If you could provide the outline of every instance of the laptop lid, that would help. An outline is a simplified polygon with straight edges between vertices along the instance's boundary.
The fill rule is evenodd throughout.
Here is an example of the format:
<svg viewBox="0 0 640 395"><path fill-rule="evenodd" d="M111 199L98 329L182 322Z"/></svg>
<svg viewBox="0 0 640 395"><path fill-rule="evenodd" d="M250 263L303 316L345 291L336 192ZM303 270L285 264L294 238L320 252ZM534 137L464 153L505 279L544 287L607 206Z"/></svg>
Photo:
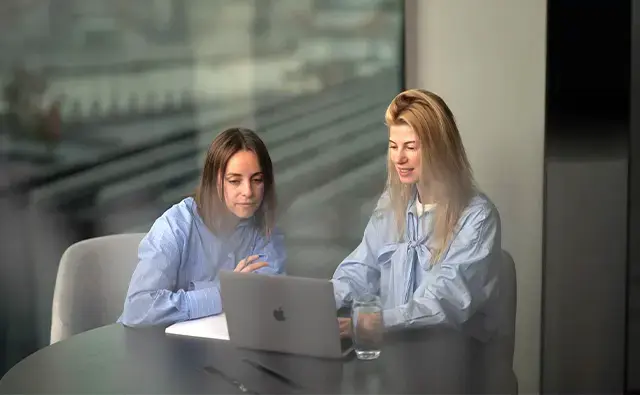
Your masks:
<svg viewBox="0 0 640 395"><path fill-rule="evenodd" d="M340 358L346 353L341 343L332 283L326 280L322 280L289 276L276 276L220 271L221 294L231 342L240 347L252 349L328 358Z"/></svg>

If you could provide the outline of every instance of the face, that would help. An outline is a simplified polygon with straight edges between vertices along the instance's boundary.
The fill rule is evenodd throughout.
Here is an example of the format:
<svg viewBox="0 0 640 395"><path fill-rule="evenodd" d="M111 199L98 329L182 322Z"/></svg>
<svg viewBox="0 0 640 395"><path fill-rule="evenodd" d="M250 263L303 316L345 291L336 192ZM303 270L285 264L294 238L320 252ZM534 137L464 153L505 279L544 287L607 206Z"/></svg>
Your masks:
<svg viewBox="0 0 640 395"><path fill-rule="evenodd" d="M255 153L251 151L239 151L232 156L227 165L226 172L223 177L225 205L229 211L239 218L250 218L260 206L263 198L264 188L264 179L262 171Z"/></svg>
<svg viewBox="0 0 640 395"><path fill-rule="evenodd" d="M421 162L420 143L417 135L409 125L404 124L391 126L389 130L389 157L402 183L409 184L417 183L420 177L421 171Z"/></svg>

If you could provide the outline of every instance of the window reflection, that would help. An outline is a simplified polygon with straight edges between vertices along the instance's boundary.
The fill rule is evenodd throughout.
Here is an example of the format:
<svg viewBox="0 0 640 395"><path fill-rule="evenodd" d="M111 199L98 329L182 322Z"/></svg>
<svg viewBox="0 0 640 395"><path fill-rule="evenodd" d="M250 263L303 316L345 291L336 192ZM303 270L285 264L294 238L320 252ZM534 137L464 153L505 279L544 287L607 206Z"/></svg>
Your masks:
<svg viewBox="0 0 640 395"><path fill-rule="evenodd" d="M44 235L52 253L2 257L3 274L28 282L39 276L40 295L27 308L38 312L36 318L21 318L20 327L33 328L36 321L45 323L31 341L39 346L47 344L51 299L59 253L75 241L111 233L144 232L165 209L192 192L198 178L203 154L214 135L229 126L255 127L268 146L273 157L283 214L281 221L289 243L290 273L328 278L341 259L356 245L384 182L386 130L382 120L387 103L401 90L402 2L393 0L135 0L3 0L0 4L0 114L1 196L56 227ZM16 242L35 249L43 240L28 239L15 234ZM27 277L17 277L18 270L28 270Z"/></svg>

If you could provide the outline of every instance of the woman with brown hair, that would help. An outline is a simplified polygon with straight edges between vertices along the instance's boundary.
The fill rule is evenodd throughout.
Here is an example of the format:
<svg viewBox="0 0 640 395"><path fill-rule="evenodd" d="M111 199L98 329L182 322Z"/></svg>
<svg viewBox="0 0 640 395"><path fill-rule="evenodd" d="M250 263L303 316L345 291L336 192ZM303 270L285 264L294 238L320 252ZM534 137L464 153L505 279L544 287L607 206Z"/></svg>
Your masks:
<svg viewBox="0 0 640 395"><path fill-rule="evenodd" d="M385 119L389 129L388 176L386 188L365 230L362 242L338 267L332 279L338 307L349 304L360 296L371 294L379 296L383 307L382 318L384 324L388 329L422 326L445 325L462 329L479 339L488 339L499 326L496 303L498 276L502 256L500 218L495 206L475 186L470 165L452 112L440 97L428 91L414 89L398 94L387 108ZM341 333L349 335L350 323L348 319L340 319Z"/></svg>
<svg viewBox="0 0 640 395"><path fill-rule="evenodd" d="M170 208L155 222L139 246L139 262L133 274L121 316L118 321L128 326L167 325L176 322L218 314L222 311L218 274L219 270L229 270L267 274L283 274L286 256L282 236L275 229L276 196L272 163L264 143L252 130L233 128L224 131L215 138L209 147L199 185L193 197L189 197Z"/></svg>

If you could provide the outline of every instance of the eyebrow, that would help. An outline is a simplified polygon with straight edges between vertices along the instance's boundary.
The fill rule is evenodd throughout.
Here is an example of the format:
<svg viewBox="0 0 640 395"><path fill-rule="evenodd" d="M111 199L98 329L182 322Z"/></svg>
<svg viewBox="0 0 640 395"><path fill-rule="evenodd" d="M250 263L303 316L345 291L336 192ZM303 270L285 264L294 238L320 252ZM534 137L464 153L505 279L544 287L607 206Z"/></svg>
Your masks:
<svg viewBox="0 0 640 395"><path fill-rule="evenodd" d="M226 177L241 177L244 175L237 173L227 173ZM259 172L252 174L251 177L252 178L256 176L262 176L263 174L263 172Z"/></svg>
<svg viewBox="0 0 640 395"><path fill-rule="evenodd" d="M414 144L417 142L413 140L411 141L404 142L404 145L413 144ZM397 143L390 139L389 138L389 142L394 144L398 145Z"/></svg>

